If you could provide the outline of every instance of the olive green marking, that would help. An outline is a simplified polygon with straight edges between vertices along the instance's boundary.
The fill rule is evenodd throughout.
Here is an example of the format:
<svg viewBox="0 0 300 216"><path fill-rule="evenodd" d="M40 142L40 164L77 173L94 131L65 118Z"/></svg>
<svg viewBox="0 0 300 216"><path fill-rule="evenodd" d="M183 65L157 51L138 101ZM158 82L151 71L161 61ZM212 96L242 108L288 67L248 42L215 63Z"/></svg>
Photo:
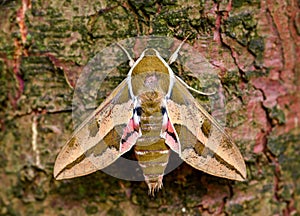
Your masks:
<svg viewBox="0 0 300 216"><path fill-rule="evenodd" d="M60 173L62 173L64 170L73 168L76 164L78 164L86 158L86 156L87 155L83 154L80 156L75 160L71 163L66 166Z"/></svg>
<svg viewBox="0 0 300 216"><path fill-rule="evenodd" d="M161 153L161 151L169 150L169 148L165 143L165 139L161 139L157 142L147 146L143 146L137 145L135 147L135 151L143 152L143 150L145 154L136 154L137 161L138 160L142 165L146 166L142 168L144 175L154 175L152 174L158 175L163 175L169 159L169 153ZM166 164L164 166L160 165L162 164Z"/></svg>
<svg viewBox="0 0 300 216"><path fill-rule="evenodd" d="M211 122L207 119L205 119L201 127L201 129L204 135L205 135L208 139L211 131L211 126L212 126Z"/></svg>
<svg viewBox="0 0 300 216"><path fill-rule="evenodd" d="M97 144L92 148L85 153L88 155L92 153L96 156L98 156L104 153L105 149L106 149L109 147L113 147L119 151L121 138L122 133L121 135L116 129L116 125L103 139L98 142L100 143ZM121 125L122 128L126 126L127 125Z"/></svg>
<svg viewBox="0 0 300 216"><path fill-rule="evenodd" d="M148 166L144 168L142 168L143 170L144 175L160 175L164 174L164 169L165 171L166 166Z"/></svg>
<svg viewBox="0 0 300 216"><path fill-rule="evenodd" d="M158 72L165 73L169 74L168 69L163 63L157 56L145 56L134 68L132 72L132 76L142 73L149 72Z"/></svg>
<svg viewBox="0 0 300 216"><path fill-rule="evenodd" d="M90 121L88 126L89 134L90 137L95 137L99 131L99 126L98 121L94 118L93 117Z"/></svg>
<svg viewBox="0 0 300 216"><path fill-rule="evenodd" d="M142 151L140 152L146 151L147 153L142 155L138 155L139 158L140 156L142 160L145 161L151 161L156 159L157 156L159 158L164 156L168 154L163 154L159 152L162 151L169 150L169 147L165 144L165 140L162 138L161 137L158 141L152 144L146 145L138 145L138 142L135 146L135 150L138 151ZM142 159L143 157L147 158L146 160Z"/></svg>
<svg viewBox="0 0 300 216"><path fill-rule="evenodd" d="M69 139L68 146L68 147L73 148L78 145L76 137L72 137L70 141Z"/></svg>
<svg viewBox="0 0 300 216"><path fill-rule="evenodd" d="M167 162L169 157L169 154L164 154L157 152L153 151L149 151L149 153L141 155L136 154L137 159L139 160L137 161L144 162L152 162L152 161L156 163L159 162Z"/></svg>

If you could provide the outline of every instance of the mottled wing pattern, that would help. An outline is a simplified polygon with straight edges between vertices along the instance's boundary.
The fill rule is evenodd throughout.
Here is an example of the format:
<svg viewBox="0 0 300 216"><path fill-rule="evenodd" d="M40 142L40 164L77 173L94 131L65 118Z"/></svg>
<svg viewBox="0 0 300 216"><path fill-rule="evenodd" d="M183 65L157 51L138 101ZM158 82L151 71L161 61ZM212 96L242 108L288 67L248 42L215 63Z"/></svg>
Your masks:
<svg viewBox="0 0 300 216"><path fill-rule="evenodd" d="M242 156L238 149L224 130L210 114L199 104L197 102L189 92L176 78L170 99L167 99L166 103L166 107L169 120L175 130L175 134L172 135L172 131L169 132L171 139L171 144L178 143L180 147L178 153L184 161L195 168L216 176L222 177L230 179L243 181L246 177L246 167ZM168 140L166 141L169 146Z"/></svg>
<svg viewBox="0 0 300 216"><path fill-rule="evenodd" d="M129 131L131 127L133 104L132 100L129 95L128 90L127 79L125 79L110 95L75 131L71 138L63 148L57 157L54 168L54 177L57 179L63 179L76 177L86 175L106 167L112 163L121 155L130 149L134 144L139 135L137 131ZM125 142L122 138L126 136L128 140ZM122 146L124 142L127 146Z"/></svg>

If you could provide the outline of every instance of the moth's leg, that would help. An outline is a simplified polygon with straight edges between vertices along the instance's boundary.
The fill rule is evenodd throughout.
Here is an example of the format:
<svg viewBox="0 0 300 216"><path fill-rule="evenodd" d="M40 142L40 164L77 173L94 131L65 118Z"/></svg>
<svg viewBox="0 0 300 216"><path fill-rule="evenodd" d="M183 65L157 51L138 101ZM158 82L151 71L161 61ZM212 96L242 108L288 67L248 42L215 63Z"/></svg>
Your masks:
<svg viewBox="0 0 300 216"><path fill-rule="evenodd" d="M129 60L129 66L132 67L134 65L135 61L133 60L128 52L121 44L117 43L117 44L124 52L127 56Z"/></svg>

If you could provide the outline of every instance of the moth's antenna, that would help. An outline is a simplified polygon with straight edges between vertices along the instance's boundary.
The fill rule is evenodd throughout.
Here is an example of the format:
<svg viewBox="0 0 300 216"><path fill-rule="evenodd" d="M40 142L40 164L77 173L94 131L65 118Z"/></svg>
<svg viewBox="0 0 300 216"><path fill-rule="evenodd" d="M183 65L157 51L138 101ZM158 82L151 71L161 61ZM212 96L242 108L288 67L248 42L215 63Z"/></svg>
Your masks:
<svg viewBox="0 0 300 216"><path fill-rule="evenodd" d="M176 50L171 56L168 62L169 65L176 61L176 60L178 56L179 51L185 42L191 35L191 32L181 43Z"/></svg>
<svg viewBox="0 0 300 216"><path fill-rule="evenodd" d="M191 35L191 32L180 44L176 50L171 56L168 62L169 65L176 61L176 60L178 56L178 54L181 48L185 42ZM209 96L214 94L217 92L206 93L195 89L186 84L180 77L176 77L186 88L199 94Z"/></svg>
<svg viewBox="0 0 300 216"><path fill-rule="evenodd" d="M179 81L188 89L202 95L208 96L212 95L216 93L216 90L215 92L207 93L197 90L191 87L187 84L179 77L178 76L176 77L178 80Z"/></svg>
<svg viewBox="0 0 300 216"><path fill-rule="evenodd" d="M127 56L129 60L129 66L132 67L133 66L135 62L131 57L127 50L120 44L117 42L117 44L124 52Z"/></svg>

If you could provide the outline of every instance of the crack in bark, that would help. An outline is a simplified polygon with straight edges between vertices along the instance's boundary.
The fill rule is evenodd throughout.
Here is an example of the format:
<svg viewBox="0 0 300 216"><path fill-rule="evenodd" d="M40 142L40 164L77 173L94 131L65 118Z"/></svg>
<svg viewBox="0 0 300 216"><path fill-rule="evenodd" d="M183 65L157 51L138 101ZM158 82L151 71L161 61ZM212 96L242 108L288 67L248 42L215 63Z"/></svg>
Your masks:
<svg viewBox="0 0 300 216"><path fill-rule="evenodd" d="M276 125L272 123L272 119L269 112L267 108L263 106L263 101L261 104L263 110L265 110L267 121L270 125L269 129L265 132L265 140L263 152L266 157L267 157L268 161L274 165L275 166L274 173L274 197L276 201L281 202L285 202L286 204L286 208L287 209L283 210L284 215L290 215L292 211L293 213L294 208L295 207L290 205L294 203L294 199L289 200L291 201L285 200L283 200L280 196L281 185L283 181L282 178L281 170L280 165L278 159L274 153L267 147L268 136L272 131L275 126ZM265 101L266 97L266 96L263 90L261 89L255 88L261 92L262 92L263 98Z"/></svg>
<svg viewBox="0 0 300 216"><path fill-rule="evenodd" d="M14 75L16 79L18 87L18 89L15 96L11 96L9 93L8 97L10 98L11 104L16 110L17 106L17 102L18 100L21 96L24 90L24 81L22 78L20 74L20 70L21 60L22 55L28 56L28 52L26 48L25 47L28 32L27 27L25 21L25 16L27 9L31 9L31 4L30 0L22 0L22 5L18 11L17 10L16 19L19 27L21 38L22 44L17 37L14 41L14 43L15 49L14 54L13 69Z"/></svg>

